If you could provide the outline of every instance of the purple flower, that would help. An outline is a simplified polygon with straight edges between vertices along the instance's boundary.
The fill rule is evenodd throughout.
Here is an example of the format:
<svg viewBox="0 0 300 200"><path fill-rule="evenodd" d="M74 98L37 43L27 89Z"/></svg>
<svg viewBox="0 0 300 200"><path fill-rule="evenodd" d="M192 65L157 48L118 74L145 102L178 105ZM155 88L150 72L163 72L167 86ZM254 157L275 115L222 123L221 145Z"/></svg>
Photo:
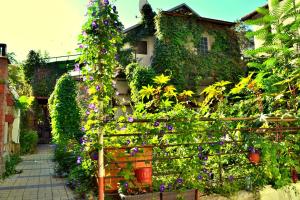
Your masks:
<svg viewBox="0 0 300 200"><path fill-rule="evenodd" d="M203 168L203 172L206 173L207 173L207 169L205 168Z"/></svg>
<svg viewBox="0 0 300 200"><path fill-rule="evenodd" d="M198 146L198 150L201 151L203 150L203 147L202 146Z"/></svg>
<svg viewBox="0 0 300 200"><path fill-rule="evenodd" d="M157 127L161 124L157 121L154 122L154 127Z"/></svg>
<svg viewBox="0 0 300 200"><path fill-rule="evenodd" d="M211 172L209 172L208 175L211 179L213 175L213 173Z"/></svg>
<svg viewBox="0 0 300 200"><path fill-rule="evenodd" d="M248 151L249 149L249 152L253 153L257 152L256 151L254 147L249 147Z"/></svg>
<svg viewBox="0 0 300 200"><path fill-rule="evenodd" d="M119 55L117 54L116 53L115 58L118 62L119 58Z"/></svg>
<svg viewBox="0 0 300 200"><path fill-rule="evenodd" d="M98 84L96 87L97 92L98 91L100 90L100 86Z"/></svg>
<svg viewBox="0 0 300 200"><path fill-rule="evenodd" d="M232 175L228 177L228 180L231 182L233 182L234 178Z"/></svg>
<svg viewBox="0 0 300 200"><path fill-rule="evenodd" d="M95 109L95 104L89 104L89 109Z"/></svg>
<svg viewBox="0 0 300 200"><path fill-rule="evenodd" d="M75 66L75 70L74 68L75 71L80 71L80 67L79 63L77 63L73 66Z"/></svg>
<svg viewBox="0 0 300 200"><path fill-rule="evenodd" d="M85 47L83 46L85 45L81 44L80 43L79 48L83 49Z"/></svg>
<svg viewBox="0 0 300 200"><path fill-rule="evenodd" d="M103 22L105 26L108 26L109 25L109 21L108 20L104 20Z"/></svg>
<svg viewBox="0 0 300 200"><path fill-rule="evenodd" d="M84 31L82 31L82 36L87 36L87 33Z"/></svg>
<svg viewBox="0 0 300 200"><path fill-rule="evenodd" d="M94 160L98 160L98 152L96 150L94 153L93 151L92 158Z"/></svg>
<svg viewBox="0 0 300 200"><path fill-rule="evenodd" d="M220 141L219 144L220 145L224 145L224 141Z"/></svg>
<svg viewBox="0 0 300 200"><path fill-rule="evenodd" d="M178 178L177 181L178 184L182 184L183 183L183 179L182 178Z"/></svg>
<svg viewBox="0 0 300 200"><path fill-rule="evenodd" d="M108 5L109 4L109 0L105 0L103 1L105 5Z"/></svg>
<svg viewBox="0 0 300 200"><path fill-rule="evenodd" d="M138 148L139 147L134 147L133 150L133 152L137 153L139 151Z"/></svg>
<svg viewBox="0 0 300 200"><path fill-rule="evenodd" d="M113 6L112 8L115 13L116 11L116 6Z"/></svg>
<svg viewBox="0 0 300 200"><path fill-rule="evenodd" d="M173 130L173 126L172 125L168 125L167 128L170 132L171 131Z"/></svg>
<svg viewBox="0 0 300 200"><path fill-rule="evenodd" d="M81 131L83 131L84 133L85 129L84 126L83 128L82 126Z"/></svg>
<svg viewBox="0 0 300 200"><path fill-rule="evenodd" d="M166 185L162 184L160 186L160 192L164 192L165 190L165 186Z"/></svg>
<svg viewBox="0 0 300 200"><path fill-rule="evenodd" d="M119 24L119 22L118 21L114 21L114 25L117 27Z"/></svg>
<svg viewBox="0 0 300 200"><path fill-rule="evenodd" d="M92 27L95 28L99 27L98 26L96 22L97 21L93 21L92 23Z"/></svg>
<svg viewBox="0 0 300 200"><path fill-rule="evenodd" d="M198 155L199 159L202 159L203 156L202 153L199 153Z"/></svg>
<svg viewBox="0 0 300 200"><path fill-rule="evenodd" d="M127 140L126 143L128 145L132 142L129 140Z"/></svg>
<svg viewBox="0 0 300 200"><path fill-rule="evenodd" d="M93 76L90 76L89 79L90 81L94 80Z"/></svg>
<svg viewBox="0 0 300 200"><path fill-rule="evenodd" d="M133 117L128 117L128 121L131 122L135 121L134 120Z"/></svg>
<svg viewBox="0 0 300 200"><path fill-rule="evenodd" d="M86 115L90 115L90 111L86 111Z"/></svg>
<svg viewBox="0 0 300 200"><path fill-rule="evenodd" d="M142 146L145 146L146 144L145 140L143 143L142 141Z"/></svg>
<svg viewBox="0 0 300 200"><path fill-rule="evenodd" d="M197 178L199 179L197 180L202 180L204 178L200 175L199 174Z"/></svg>
<svg viewBox="0 0 300 200"><path fill-rule="evenodd" d="M206 156L205 155L204 160L208 160L208 156Z"/></svg>
<svg viewBox="0 0 300 200"><path fill-rule="evenodd" d="M128 188L128 183L126 181L124 184L125 189L126 188Z"/></svg>
<svg viewBox="0 0 300 200"><path fill-rule="evenodd" d="M79 156L78 155L76 163L79 164L81 164L82 160L83 159Z"/></svg>

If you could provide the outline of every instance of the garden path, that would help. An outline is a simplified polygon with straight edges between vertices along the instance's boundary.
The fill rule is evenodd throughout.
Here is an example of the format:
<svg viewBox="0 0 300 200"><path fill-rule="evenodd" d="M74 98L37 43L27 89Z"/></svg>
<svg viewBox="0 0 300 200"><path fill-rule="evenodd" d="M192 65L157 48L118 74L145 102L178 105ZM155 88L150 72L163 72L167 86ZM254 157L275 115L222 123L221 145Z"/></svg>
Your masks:
<svg viewBox="0 0 300 200"><path fill-rule="evenodd" d="M65 179L54 177L54 162L52 161L53 157L53 147L50 145L38 145L37 153L29 155L22 156L22 162L18 164L16 170L22 170L22 173L11 176L0 183L0 200L62 200L66 200L75 199L73 194L71 190L65 185Z"/></svg>

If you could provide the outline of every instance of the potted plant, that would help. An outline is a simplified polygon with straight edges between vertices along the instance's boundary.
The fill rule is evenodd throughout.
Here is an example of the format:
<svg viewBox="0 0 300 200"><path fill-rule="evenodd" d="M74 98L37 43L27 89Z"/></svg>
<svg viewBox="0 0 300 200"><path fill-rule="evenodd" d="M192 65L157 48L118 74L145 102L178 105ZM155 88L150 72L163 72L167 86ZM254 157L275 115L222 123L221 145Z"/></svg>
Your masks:
<svg viewBox="0 0 300 200"><path fill-rule="evenodd" d="M131 179L134 183L136 185L141 188L152 188L152 146L141 146L143 147L138 147L130 148L132 147L110 148L105 148L105 155L108 161L106 166L105 173L106 173L105 184L110 186L106 188L106 191L111 192L117 192L119 187L118 184L126 179L126 180Z"/></svg>
<svg viewBox="0 0 300 200"><path fill-rule="evenodd" d="M260 154L259 150L254 147L250 147L249 150L248 158L251 163L255 165L258 165L260 161Z"/></svg>

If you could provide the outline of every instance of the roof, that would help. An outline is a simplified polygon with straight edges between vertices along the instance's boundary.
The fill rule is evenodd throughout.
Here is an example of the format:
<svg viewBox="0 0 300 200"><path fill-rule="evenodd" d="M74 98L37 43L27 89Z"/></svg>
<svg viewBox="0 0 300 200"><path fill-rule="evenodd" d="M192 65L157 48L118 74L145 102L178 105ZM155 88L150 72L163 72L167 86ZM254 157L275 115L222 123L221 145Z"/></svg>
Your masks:
<svg viewBox="0 0 300 200"><path fill-rule="evenodd" d="M248 14L241 18L241 21L245 21L251 19L256 15L259 14L256 10ZM267 9L268 8L268 4L263 5L262 7Z"/></svg>
<svg viewBox="0 0 300 200"><path fill-rule="evenodd" d="M197 17L200 20L209 22L222 25L231 26L235 25L235 23L233 22L226 21L215 19L210 18L206 18L201 16L195 11L190 7L186 4L184 3L170 9L166 11L163 11L163 13L168 14L174 13L173 12L181 9L185 9L189 10L192 14L193 15ZM124 30L124 33L127 33L134 29L135 29L141 26L143 24L136 24Z"/></svg>

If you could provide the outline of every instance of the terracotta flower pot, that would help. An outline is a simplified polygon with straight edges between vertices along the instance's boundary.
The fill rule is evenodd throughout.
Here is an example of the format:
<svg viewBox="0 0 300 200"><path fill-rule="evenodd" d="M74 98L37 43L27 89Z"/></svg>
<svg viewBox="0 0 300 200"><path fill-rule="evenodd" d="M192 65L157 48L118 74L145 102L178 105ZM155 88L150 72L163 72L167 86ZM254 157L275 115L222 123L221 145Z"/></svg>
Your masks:
<svg viewBox="0 0 300 200"><path fill-rule="evenodd" d="M144 180L143 177L147 180L147 184L142 183L137 180L137 184L139 183L143 187L148 188L152 186L152 179L147 178L151 169L151 175L152 173L152 146L143 146L138 148L139 150L134 155L130 154L127 150L133 148L131 147L109 148L104 149L107 158L113 158L111 161L106 163L105 168L105 187L106 185L105 191L109 193L118 192L118 185L120 181L124 180L124 177L119 174L122 169L126 169L127 165L131 163L133 168L132 175L136 175L135 174L136 169L138 175L137 179Z"/></svg>
<svg viewBox="0 0 300 200"><path fill-rule="evenodd" d="M253 164L258 165L258 164L260 161L260 154L257 152L250 152L248 156L249 161Z"/></svg>
<svg viewBox="0 0 300 200"><path fill-rule="evenodd" d="M135 176L137 179L137 180L139 183L150 184L152 183L152 167L145 167L143 168L139 168L134 170L135 174Z"/></svg>
<svg viewBox="0 0 300 200"><path fill-rule="evenodd" d="M291 176L293 183L296 183L298 180L298 174L296 170L294 169L292 169L291 172Z"/></svg>

